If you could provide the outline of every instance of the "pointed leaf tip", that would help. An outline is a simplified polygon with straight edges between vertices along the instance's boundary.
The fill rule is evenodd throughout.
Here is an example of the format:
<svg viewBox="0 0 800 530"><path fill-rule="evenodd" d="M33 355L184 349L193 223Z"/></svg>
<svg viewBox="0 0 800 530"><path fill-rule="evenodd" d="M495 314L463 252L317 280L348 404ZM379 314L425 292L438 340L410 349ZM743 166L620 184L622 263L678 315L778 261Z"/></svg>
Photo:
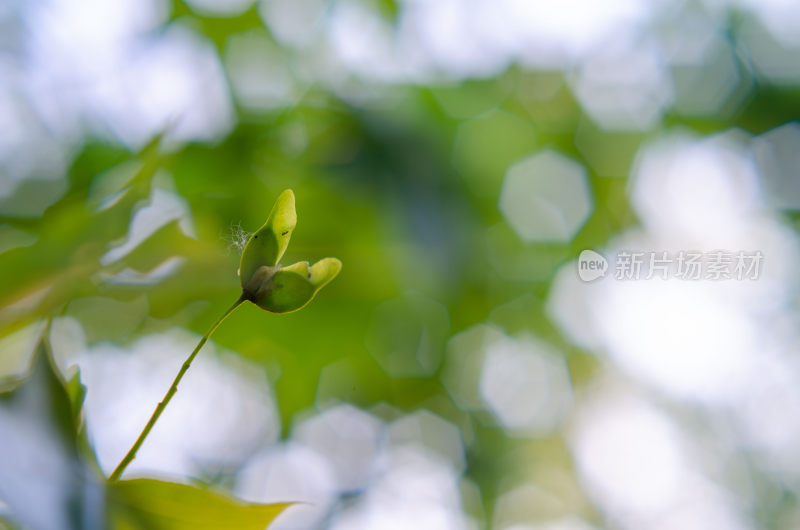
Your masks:
<svg viewBox="0 0 800 530"><path fill-rule="evenodd" d="M296 224L295 196L291 189L287 189L278 196L266 224L272 226L273 230L280 234L288 230L290 232L295 228Z"/></svg>
<svg viewBox="0 0 800 530"><path fill-rule="evenodd" d="M262 266L273 267L279 262L287 247L296 224L295 198L291 189L287 189L279 195L264 225L250 237L243 251L239 270L241 285L245 287L257 269Z"/></svg>

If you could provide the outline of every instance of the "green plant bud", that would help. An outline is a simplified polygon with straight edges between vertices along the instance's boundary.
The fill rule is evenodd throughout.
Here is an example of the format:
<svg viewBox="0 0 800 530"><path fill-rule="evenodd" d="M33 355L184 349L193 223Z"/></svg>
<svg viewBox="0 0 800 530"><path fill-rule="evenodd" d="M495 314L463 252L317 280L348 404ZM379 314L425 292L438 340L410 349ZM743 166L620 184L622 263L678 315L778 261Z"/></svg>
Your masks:
<svg viewBox="0 0 800 530"><path fill-rule="evenodd" d="M310 266L306 260L284 267L278 263L287 248L292 232L296 225L296 218L294 194L291 190L286 190L278 197L264 226L249 239L244 249L239 270L244 299L252 302L265 310L276 313L284 313L298 310L308 303L322 287L336 277L343 265L337 258L325 258Z"/></svg>
<svg viewBox="0 0 800 530"><path fill-rule="evenodd" d="M341 262L335 258L324 258L309 268L308 262L299 262L278 270L269 276L264 275L265 280L248 299L265 310L276 313L285 313L295 311L301 308L311 301L318 291L338 274L341 269Z"/></svg>

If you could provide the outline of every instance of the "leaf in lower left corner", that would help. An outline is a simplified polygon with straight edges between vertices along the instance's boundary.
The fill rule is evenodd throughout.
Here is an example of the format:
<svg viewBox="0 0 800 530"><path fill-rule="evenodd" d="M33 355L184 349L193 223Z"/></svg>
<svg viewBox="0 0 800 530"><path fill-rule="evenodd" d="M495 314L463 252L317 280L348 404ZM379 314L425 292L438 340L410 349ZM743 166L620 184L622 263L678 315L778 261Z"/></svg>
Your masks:
<svg viewBox="0 0 800 530"><path fill-rule="evenodd" d="M142 478L109 483L110 504L112 511L111 516L115 529L179 530L194 530L200 528L207 530L263 530L292 503L266 504L247 503L209 490L183 484L153 479Z"/></svg>
<svg viewBox="0 0 800 530"><path fill-rule="evenodd" d="M29 376L12 391L0 395L0 498L8 507L10 520L24 528L61 530L105 528L104 488L86 465L80 454L75 422L75 412L64 382L54 368L52 360L43 338L47 334L43 332L33 357Z"/></svg>

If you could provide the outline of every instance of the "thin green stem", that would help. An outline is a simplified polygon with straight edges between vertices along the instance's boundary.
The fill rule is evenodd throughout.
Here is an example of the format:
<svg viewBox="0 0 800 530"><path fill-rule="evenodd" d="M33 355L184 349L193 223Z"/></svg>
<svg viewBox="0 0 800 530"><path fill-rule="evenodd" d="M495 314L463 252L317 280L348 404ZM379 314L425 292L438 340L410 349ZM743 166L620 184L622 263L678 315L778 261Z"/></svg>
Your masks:
<svg viewBox="0 0 800 530"><path fill-rule="evenodd" d="M133 445L123 459L109 477L108 481L115 481L120 478L125 469L134 459L138 450L152 429L158 419L175 393L177 392L178 386L184 375L188 370L192 362L212 334L223 321L242 303L247 299L243 294L211 327L207 333L202 337L198 344L185 361L182 366L164 397L159 403L142 431Z"/></svg>

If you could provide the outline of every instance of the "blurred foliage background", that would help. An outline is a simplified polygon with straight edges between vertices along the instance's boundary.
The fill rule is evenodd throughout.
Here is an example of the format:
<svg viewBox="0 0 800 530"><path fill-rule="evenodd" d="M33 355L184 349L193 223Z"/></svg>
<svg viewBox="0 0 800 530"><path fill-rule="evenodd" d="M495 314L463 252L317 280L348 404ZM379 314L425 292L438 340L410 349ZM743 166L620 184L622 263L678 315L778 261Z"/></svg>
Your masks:
<svg viewBox="0 0 800 530"><path fill-rule="evenodd" d="M0 364L7 379L23 373L44 318L53 316L53 351L66 378L79 366L87 391L85 417L89 438L106 474L120 461L196 340L240 294L236 269L243 240L263 223L274 199L286 187L297 194L298 225L284 262L337 256L344 271L308 308L290 315L270 315L251 305L241 307L218 329L128 473L201 481L254 502L308 501L284 513L274 528L474 528L576 530L595 528L797 528L800 524L800 439L796 296L800 191L800 7L777 1L590 2L369 0L11 1L0 6ZM581 250L719 250L764 252L763 275L751 282L578 282L575 261ZM28 445L0 441L0 450L34 461L49 445L32 433ZM31 478L0 474L8 485Z"/></svg>

